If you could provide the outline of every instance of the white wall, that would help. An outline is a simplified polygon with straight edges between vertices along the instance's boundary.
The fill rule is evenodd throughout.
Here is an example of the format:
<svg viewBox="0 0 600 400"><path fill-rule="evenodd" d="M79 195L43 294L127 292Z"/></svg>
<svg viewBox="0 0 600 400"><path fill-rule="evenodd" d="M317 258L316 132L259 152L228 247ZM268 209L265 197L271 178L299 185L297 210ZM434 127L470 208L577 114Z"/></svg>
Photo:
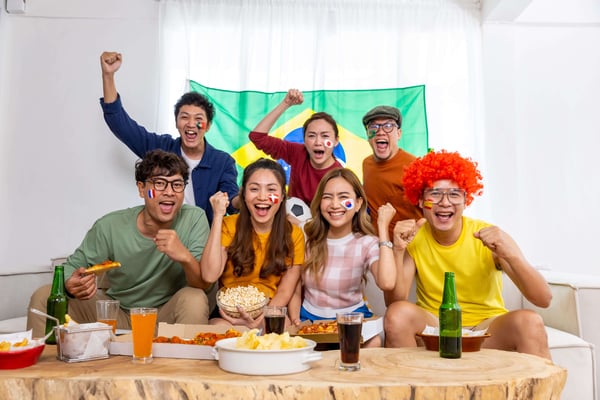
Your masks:
<svg viewBox="0 0 600 400"><path fill-rule="evenodd" d="M26 15L11 15L0 11L0 157L1 167L0 216L0 273L46 269L52 256L71 253L96 218L111 210L138 204L133 175L134 155L113 137L104 124L98 100L101 95L99 56L105 48L125 53L127 65L118 75L118 89L126 95L127 110L139 121L151 129L156 125L157 94L157 2L150 0L27 0ZM600 22L593 0L576 0L576 11L586 19L575 23L569 17L547 24L536 8L547 0L533 2L516 23L508 24L484 24L484 62L486 123L486 190L481 204L491 204L492 221L516 236L531 262L558 270L596 273L598 263L592 258L600 212L596 204L600 196L600 186L595 178L600 129L597 117L600 87ZM564 17L570 13L555 12L551 15ZM558 8L561 2L549 1Z"/></svg>
<svg viewBox="0 0 600 400"><path fill-rule="evenodd" d="M576 14L570 6L561 13L554 8L534 2L514 24L485 24L483 30L487 149L488 177L487 194L491 197L494 222L513 234L532 263L556 270L600 274L600 263L594 257L598 239L600 186L597 178L600 141L600 125L598 121L600 97L600 2L577 1L572 4L576 10L582 11L577 4L586 10ZM551 11L545 19L540 17L541 11Z"/></svg>
<svg viewBox="0 0 600 400"><path fill-rule="evenodd" d="M111 210L139 204L133 172L135 156L114 138L104 124L98 100L101 96L100 53L106 49L123 50L131 67L119 76L119 87L131 94L127 104L130 112L149 127L153 127L157 100L155 94L157 78L157 3L149 0L82 0L58 1L28 0L25 15L6 14L3 0L0 15L0 158L2 165L0 172L0 252L0 273L40 270L49 266L51 257L72 252L96 218Z"/></svg>

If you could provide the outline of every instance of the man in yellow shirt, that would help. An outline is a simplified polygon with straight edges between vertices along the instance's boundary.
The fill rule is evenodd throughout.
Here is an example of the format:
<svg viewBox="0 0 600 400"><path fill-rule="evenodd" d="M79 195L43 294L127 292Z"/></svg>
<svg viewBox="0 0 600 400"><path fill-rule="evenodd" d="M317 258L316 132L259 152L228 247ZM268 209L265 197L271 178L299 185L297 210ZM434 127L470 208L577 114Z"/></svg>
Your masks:
<svg viewBox="0 0 600 400"><path fill-rule="evenodd" d="M502 296L502 272L506 273L529 301L539 307L548 307L552 297L549 287L542 276L525 258L517 243L505 232L493 225L463 216L463 211L482 190L481 176L474 162L453 152L432 152L417 159L406 168L402 180L408 200L422 209L424 218L417 220L405 220L397 223L394 229L394 245L398 252L397 264L401 267L394 290L386 293L387 310L384 323L387 347L416 346L415 334L423 331L426 325L438 326L438 311L442 298L445 272L455 272L457 296L462 310L463 327L479 330L486 329L492 336L483 343L483 347L528 353L551 359L543 319L532 310L506 310ZM409 289L416 277L417 304L407 301Z"/></svg>

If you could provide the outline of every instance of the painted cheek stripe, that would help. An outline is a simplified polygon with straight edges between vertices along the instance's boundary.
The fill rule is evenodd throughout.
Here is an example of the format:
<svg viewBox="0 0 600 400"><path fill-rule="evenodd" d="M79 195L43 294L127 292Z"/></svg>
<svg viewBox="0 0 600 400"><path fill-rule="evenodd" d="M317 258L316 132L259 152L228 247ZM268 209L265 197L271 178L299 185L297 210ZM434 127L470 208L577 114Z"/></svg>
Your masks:
<svg viewBox="0 0 600 400"><path fill-rule="evenodd" d="M151 189L147 191L148 198L152 199L156 197L156 194L154 189Z"/></svg>

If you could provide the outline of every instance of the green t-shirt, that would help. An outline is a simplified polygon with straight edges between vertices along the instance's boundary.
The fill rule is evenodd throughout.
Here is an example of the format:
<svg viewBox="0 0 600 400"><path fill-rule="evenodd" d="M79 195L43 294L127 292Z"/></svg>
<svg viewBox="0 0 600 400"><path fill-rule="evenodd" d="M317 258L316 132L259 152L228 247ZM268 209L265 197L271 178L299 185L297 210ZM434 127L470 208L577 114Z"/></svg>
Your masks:
<svg viewBox="0 0 600 400"><path fill-rule="evenodd" d="M122 308L129 309L135 307L156 307L165 303L180 289L187 285L183 267L158 250L152 239L143 236L139 231L136 224L137 218L144 206L139 206L110 213L97 220L88 232L80 245L64 264L66 278L70 277L75 270L82 266L87 267L108 260L121 262L121 267L106 272L109 284L108 295L120 301ZM205 212L201 208L184 204L175 219L172 226L183 244L198 261L201 257L208 237L209 227Z"/></svg>

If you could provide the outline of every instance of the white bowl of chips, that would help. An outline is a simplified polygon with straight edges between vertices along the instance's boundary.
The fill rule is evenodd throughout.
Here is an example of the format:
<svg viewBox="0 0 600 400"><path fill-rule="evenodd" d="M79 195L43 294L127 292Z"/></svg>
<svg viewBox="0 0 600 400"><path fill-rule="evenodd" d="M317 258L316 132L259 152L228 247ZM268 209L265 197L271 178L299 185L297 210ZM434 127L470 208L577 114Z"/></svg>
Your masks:
<svg viewBox="0 0 600 400"><path fill-rule="evenodd" d="M273 333L260 337L271 343L253 348L256 340L256 332L250 331L244 333L242 337L219 340L215 345L214 356L218 361L220 368L231 373L250 375L281 375L297 373L310 369L311 363L322 359L322 353L314 351L317 342L299 337L291 337L286 333L280 335Z"/></svg>
<svg viewBox="0 0 600 400"><path fill-rule="evenodd" d="M221 288L217 293L216 299L218 307L229 316L233 318L240 318L241 316L237 306L239 306L253 318L258 317L263 311L263 307L268 303L270 299L262 293L259 289L252 285L241 286L225 288Z"/></svg>

